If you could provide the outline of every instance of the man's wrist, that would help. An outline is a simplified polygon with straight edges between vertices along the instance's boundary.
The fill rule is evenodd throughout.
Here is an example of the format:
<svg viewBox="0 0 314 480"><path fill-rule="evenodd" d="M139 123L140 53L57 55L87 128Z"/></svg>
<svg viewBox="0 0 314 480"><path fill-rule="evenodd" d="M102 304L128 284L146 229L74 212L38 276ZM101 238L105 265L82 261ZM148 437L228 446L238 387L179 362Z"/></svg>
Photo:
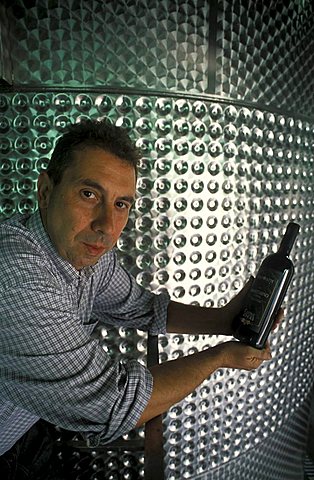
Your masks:
<svg viewBox="0 0 314 480"><path fill-rule="evenodd" d="M220 308L220 314L219 312L221 329L220 335L230 336L233 336L232 322L233 320L233 313L230 309L228 304L226 304L226 305Z"/></svg>

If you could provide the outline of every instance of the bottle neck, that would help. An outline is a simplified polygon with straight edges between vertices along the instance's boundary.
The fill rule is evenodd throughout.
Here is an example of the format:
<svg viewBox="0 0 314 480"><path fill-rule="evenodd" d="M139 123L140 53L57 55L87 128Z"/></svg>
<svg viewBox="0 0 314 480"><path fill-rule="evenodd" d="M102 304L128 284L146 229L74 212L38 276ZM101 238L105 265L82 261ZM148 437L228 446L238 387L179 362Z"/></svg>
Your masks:
<svg viewBox="0 0 314 480"><path fill-rule="evenodd" d="M283 254L281 255L289 256L289 255L291 251L293 246L293 242L289 242L289 240L285 240L283 238L278 249L278 253Z"/></svg>
<svg viewBox="0 0 314 480"><path fill-rule="evenodd" d="M298 224L290 222L288 225L279 247L278 252L286 256L288 256L289 255L291 251L299 231L300 227Z"/></svg>

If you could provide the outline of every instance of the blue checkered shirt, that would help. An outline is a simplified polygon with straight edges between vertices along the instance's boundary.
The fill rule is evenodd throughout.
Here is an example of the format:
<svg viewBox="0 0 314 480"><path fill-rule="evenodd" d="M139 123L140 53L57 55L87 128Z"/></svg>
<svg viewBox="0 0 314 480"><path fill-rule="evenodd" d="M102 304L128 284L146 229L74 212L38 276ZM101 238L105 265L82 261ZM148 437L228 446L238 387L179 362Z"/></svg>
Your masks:
<svg viewBox="0 0 314 480"><path fill-rule="evenodd" d="M165 333L169 295L156 295L138 286L134 279L119 265L115 252L111 251L104 255L95 266L86 268L79 272L57 254L42 224L39 212L29 216L16 216L0 224L0 247L1 253L0 286L1 291L0 304L0 455L4 453L40 418L66 429L83 433L92 446L110 442L134 428L150 397L152 389L152 377L148 370L136 360L124 361L113 360L91 334L97 324L101 322L107 325L130 327L147 331L152 334Z"/></svg>

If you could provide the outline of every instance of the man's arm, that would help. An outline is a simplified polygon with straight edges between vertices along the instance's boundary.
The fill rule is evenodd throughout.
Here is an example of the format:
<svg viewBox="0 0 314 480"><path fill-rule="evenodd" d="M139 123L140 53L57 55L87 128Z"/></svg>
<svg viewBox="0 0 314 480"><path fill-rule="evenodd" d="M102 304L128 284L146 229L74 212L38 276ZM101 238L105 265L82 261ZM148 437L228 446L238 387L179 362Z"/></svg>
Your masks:
<svg viewBox="0 0 314 480"><path fill-rule="evenodd" d="M167 329L167 333L178 333L220 335L232 335L231 327L231 323L233 319L240 310L242 304L245 296L251 285L253 280L253 276L245 285L242 289L228 304L223 307L217 308L210 308L191 305L186 305L178 302L170 301L168 308Z"/></svg>
<svg viewBox="0 0 314 480"><path fill-rule="evenodd" d="M158 415L163 413L169 409L172 405L180 401L188 395L218 368L227 367L249 370L258 368L263 361L271 359L271 354L268 346L265 350L258 350L238 342L226 342L200 352L155 366L150 369L153 377L153 389L151 397L137 424L139 426Z"/></svg>
<svg viewBox="0 0 314 480"><path fill-rule="evenodd" d="M180 401L188 395L217 369L226 367L239 369L250 370L258 368L263 361L271 359L269 344L264 350L259 350L239 342L232 341L223 343L200 352L155 366L150 369L153 379L153 391L147 406L139 420L137 426L141 425L152 418L166 411L174 404ZM253 276L238 294L226 305L220 308L209 308L182 304L170 300L168 308L167 331L171 333L191 334L232 335L231 324L233 319L240 309L253 280ZM279 323L283 316L283 312L280 308L274 327Z"/></svg>
<svg viewBox="0 0 314 480"><path fill-rule="evenodd" d="M210 308L184 304L172 301L168 304L167 333L195 334L224 335L233 336L231 325L233 320L240 310L246 295L254 279L252 276L251 278L237 295L233 297L231 301L223 307L217 308ZM283 310L280 309L273 326L273 331L283 319Z"/></svg>

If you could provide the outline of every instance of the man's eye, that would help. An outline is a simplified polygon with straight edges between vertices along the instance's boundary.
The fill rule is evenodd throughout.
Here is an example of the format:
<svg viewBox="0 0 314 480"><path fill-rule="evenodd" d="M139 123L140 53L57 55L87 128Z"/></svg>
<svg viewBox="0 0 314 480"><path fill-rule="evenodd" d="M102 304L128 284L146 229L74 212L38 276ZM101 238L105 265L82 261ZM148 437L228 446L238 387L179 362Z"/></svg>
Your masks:
<svg viewBox="0 0 314 480"><path fill-rule="evenodd" d="M128 209L130 208L128 204L124 202L120 201L116 203L117 207L121 209Z"/></svg>
<svg viewBox="0 0 314 480"><path fill-rule="evenodd" d="M89 199L92 198L96 198L95 194L92 192L87 190L83 190L82 192L82 196Z"/></svg>

